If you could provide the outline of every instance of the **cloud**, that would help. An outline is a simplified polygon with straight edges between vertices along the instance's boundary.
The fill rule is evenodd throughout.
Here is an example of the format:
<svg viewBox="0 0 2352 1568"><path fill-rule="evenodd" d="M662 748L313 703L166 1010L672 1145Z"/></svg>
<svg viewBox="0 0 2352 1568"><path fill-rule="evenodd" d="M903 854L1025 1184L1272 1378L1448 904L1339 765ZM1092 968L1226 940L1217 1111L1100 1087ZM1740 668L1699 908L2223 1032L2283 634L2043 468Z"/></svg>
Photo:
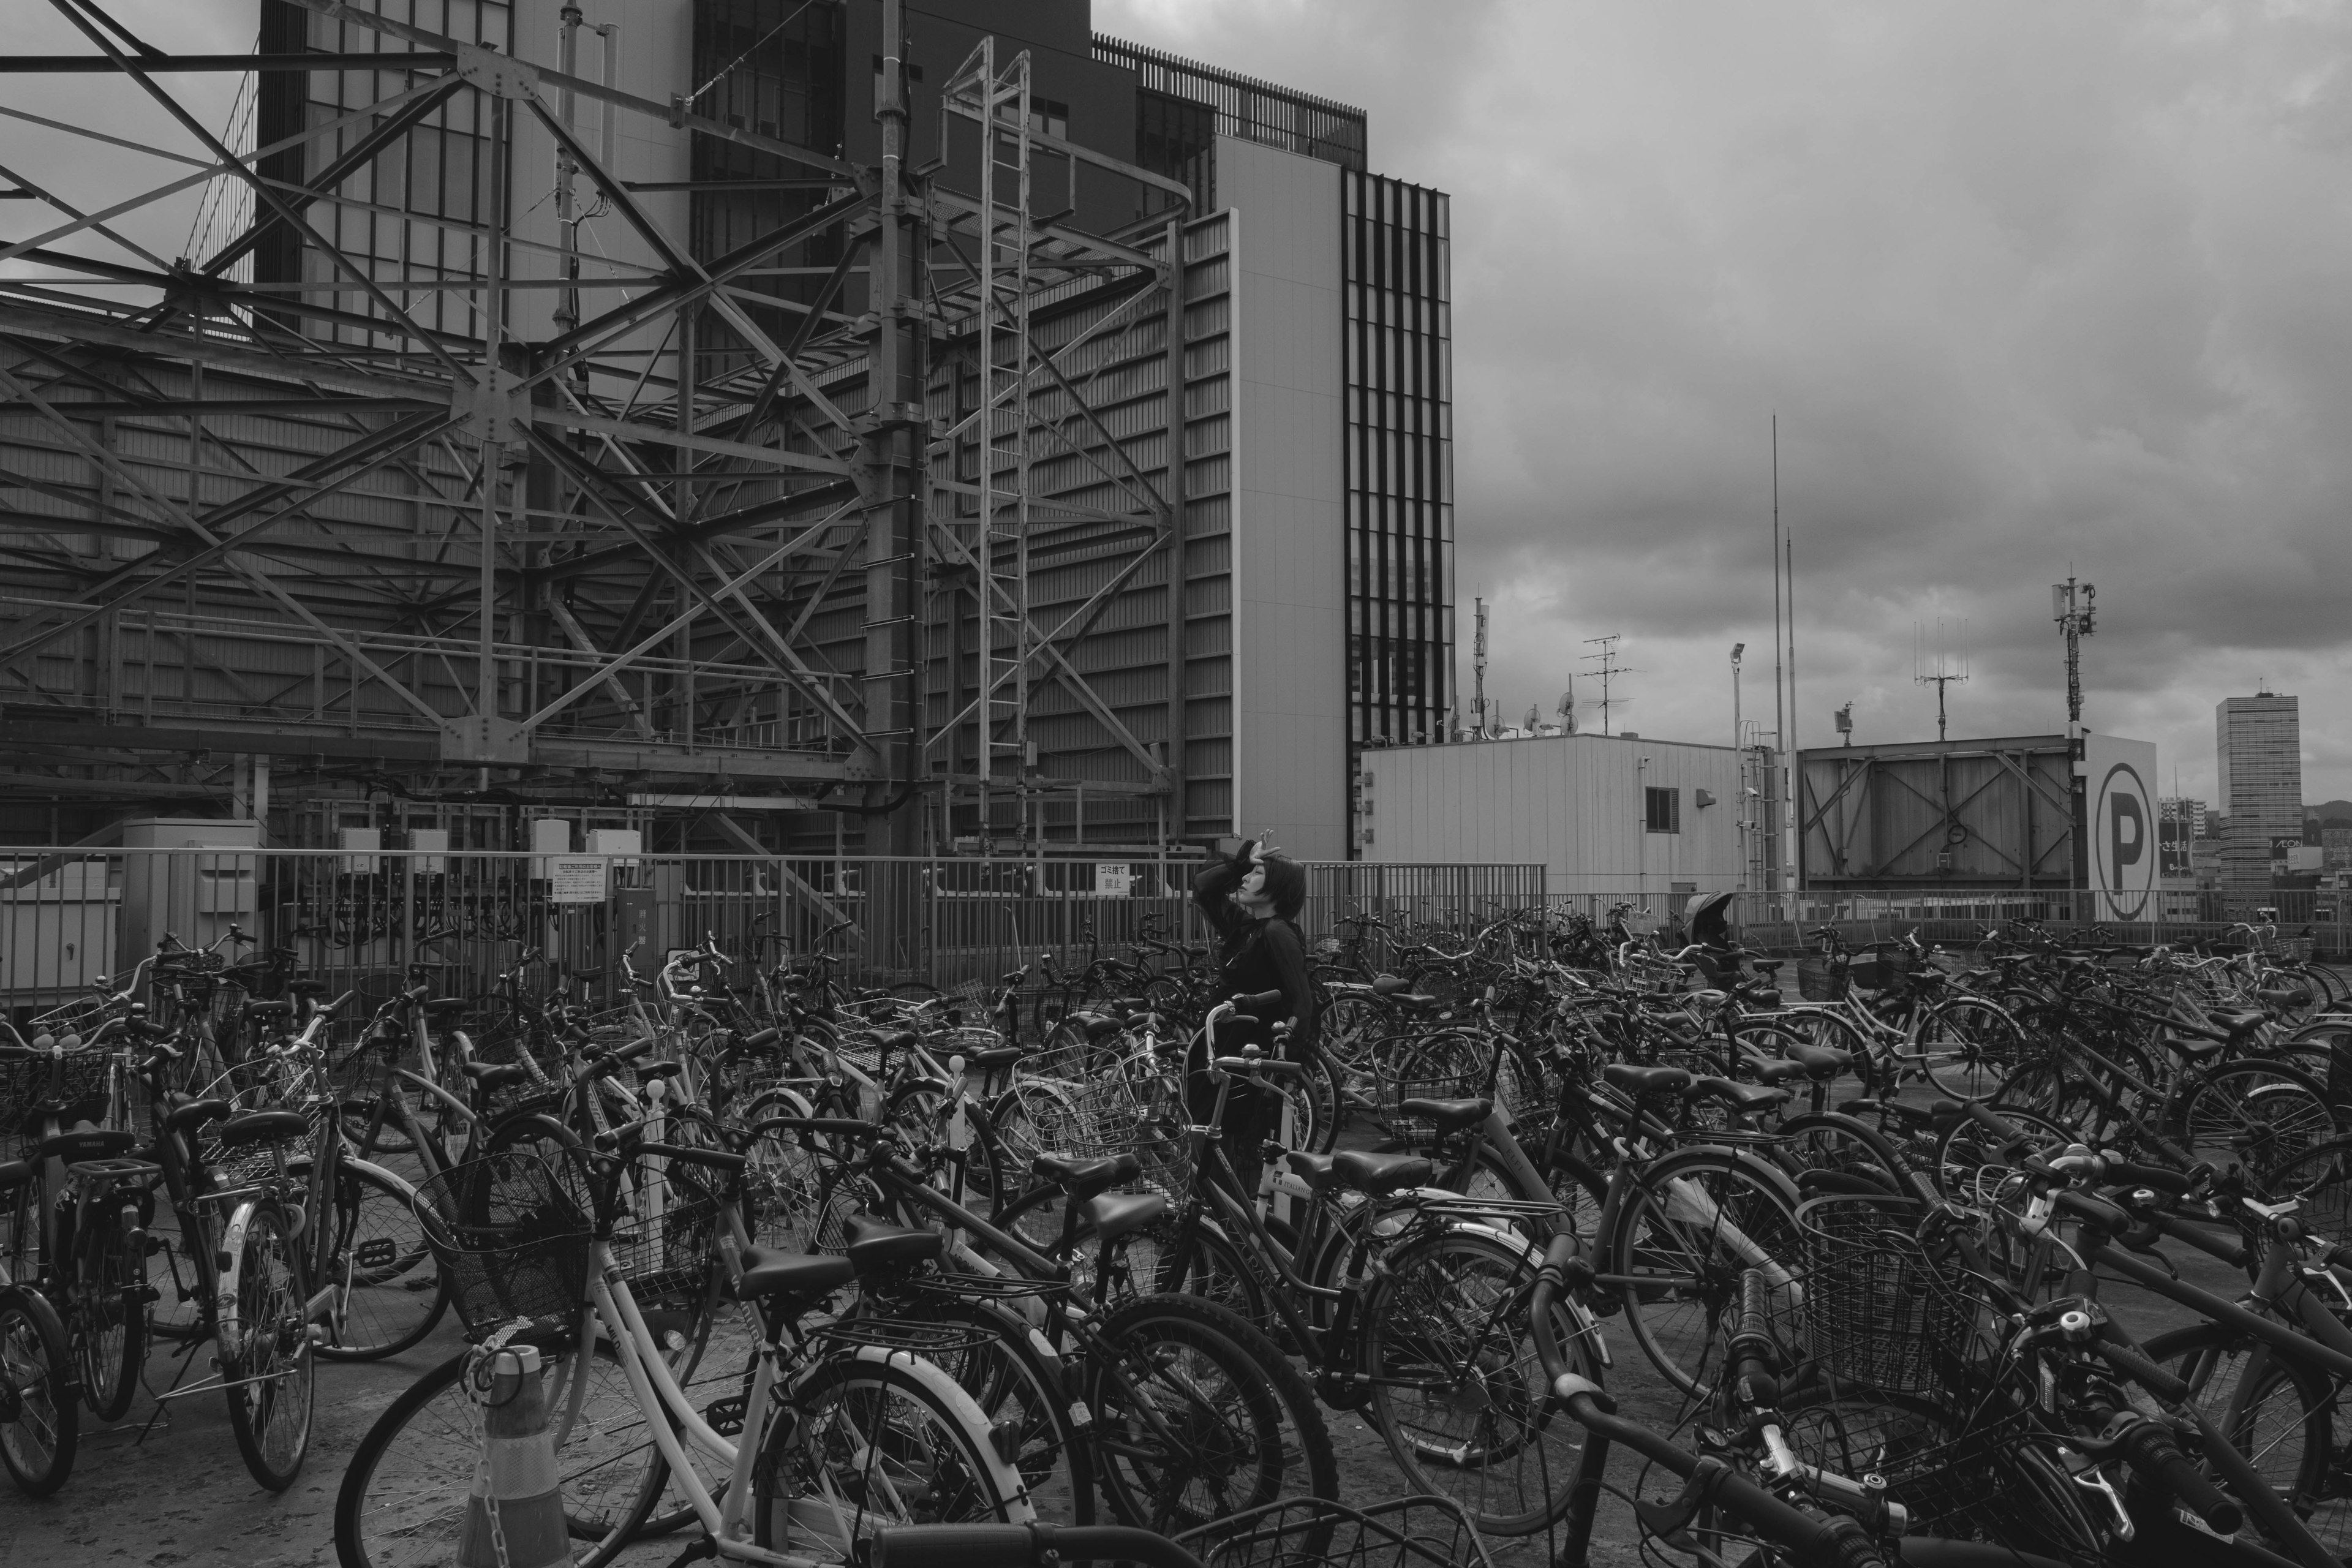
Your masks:
<svg viewBox="0 0 2352 1568"><path fill-rule="evenodd" d="M1771 703L1754 654L1770 640L1770 418L1779 414L1781 513L1796 542L1801 737L1827 741L1830 710L1852 699L1862 740L1932 736L1935 693L1911 681L1914 626L1968 622L1974 679L1950 693L1956 735L2048 732L2063 728L2063 670L2047 588L2074 569L2098 584L2102 620L2084 656L2089 723L2159 742L2167 780L2210 795L2214 703L2265 679L2302 697L2308 799L2352 794L2351 623L2341 599L2352 572L2352 23L2344 5L1958 0L1895 7L1693 0L1639 6L1540 0L1431 7L1386 0L1097 0L1097 27L1365 106L1375 168L1454 195L1458 548L1463 608L1484 584L1496 612L1489 687L1509 714L1554 701L1584 637L1622 631L1637 729L1703 740L1729 735L1728 646L1749 642L1748 715Z"/></svg>

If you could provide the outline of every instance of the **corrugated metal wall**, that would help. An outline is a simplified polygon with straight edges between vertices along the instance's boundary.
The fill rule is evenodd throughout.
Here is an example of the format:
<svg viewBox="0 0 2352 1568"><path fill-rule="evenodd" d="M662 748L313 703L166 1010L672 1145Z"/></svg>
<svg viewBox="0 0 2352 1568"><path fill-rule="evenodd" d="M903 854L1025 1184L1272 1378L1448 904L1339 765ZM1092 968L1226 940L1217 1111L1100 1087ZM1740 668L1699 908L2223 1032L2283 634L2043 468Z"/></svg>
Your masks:
<svg viewBox="0 0 2352 1568"><path fill-rule="evenodd" d="M1634 738L1578 735L1367 751L1362 759L1366 860L1422 863L1526 861L1546 865L1550 893L1612 893L1629 897L1735 887L1741 872L1738 797L1739 756L1733 749ZM1678 820L1675 833L1648 831L1645 789L1672 791ZM1696 804L1703 789L1714 804Z"/></svg>
<svg viewBox="0 0 2352 1568"><path fill-rule="evenodd" d="M1808 888L1919 880L1958 886L2028 888L2070 886L2073 872L2068 764L2064 737L2042 736L1988 741L1818 750L1802 753L1799 804L1804 834L1802 867Z"/></svg>

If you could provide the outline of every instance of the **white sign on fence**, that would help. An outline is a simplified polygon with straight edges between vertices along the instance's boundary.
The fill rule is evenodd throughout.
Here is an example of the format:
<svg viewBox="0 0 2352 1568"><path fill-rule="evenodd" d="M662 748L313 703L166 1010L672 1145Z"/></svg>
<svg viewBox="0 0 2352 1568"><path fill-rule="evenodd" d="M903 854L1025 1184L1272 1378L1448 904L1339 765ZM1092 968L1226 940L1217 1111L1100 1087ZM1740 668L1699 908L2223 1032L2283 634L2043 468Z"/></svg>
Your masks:
<svg viewBox="0 0 2352 1568"><path fill-rule="evenodd" d="M608 898L610 859L606 856L547 858L551 901L557 903L602 903Z"/></svg>
<svg viewBox="0 0 2352 1568"><path fill-rule="evenodd" d="M1095 893L1098 896L1113 896L1125 897L1130 894L1133 879L1132 868L1129 865L1118 863L1097 863L1095 867Z"/></svg>

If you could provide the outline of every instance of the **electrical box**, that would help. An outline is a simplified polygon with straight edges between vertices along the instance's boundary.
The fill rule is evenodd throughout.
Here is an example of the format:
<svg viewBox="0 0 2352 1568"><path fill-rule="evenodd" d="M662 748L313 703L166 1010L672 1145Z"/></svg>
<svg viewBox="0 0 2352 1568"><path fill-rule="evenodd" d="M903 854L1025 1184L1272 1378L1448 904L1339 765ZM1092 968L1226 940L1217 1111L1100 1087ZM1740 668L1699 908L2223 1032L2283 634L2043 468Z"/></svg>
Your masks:
<svg viewBox="0 0 2352 1568"><path fill-rule="evenodd" d="M586 848L587 853L635 858L643 853L642 832L633 828L595 828L588 831Z"/></svg>
<svg viewBox="0 0 2352 1568"><path fill-rule="evenodd" d="M260 825L251 820L142 818L123 823L124 867L117 961L126 966L152 954L167 932L191 950L210 947L235 923L257 939L259 856L236 851L257 848Z"/></svg>
<svg viewBox="0 0 2352 1568"><path fill-rule="evenodd" d="M446 855L450 844L450 833L446 829L411 829L408 847L411 850L429 852L415 856L409 864L412 873L417 875L441 875L447 871Z"/></svg>
<svg viewBox="0 0 2352 1568"><path fill-rule="evenodd" d="M382 830L374 827L346 827L338 829L338 847L345 852L336 867L339 872L354 875L373 875L379 869L379 862L374 852L382 849Z"/></svg>
<svg viewBox="0 0 2352 1568"><path fill-rule="evenodd" d="M540 818L530 822L530 847L534 855L541 858L533 859L530 875L536 879L546 879L550 874L544 857L569 855L572 848L572 823L562 818Z"/></svg>

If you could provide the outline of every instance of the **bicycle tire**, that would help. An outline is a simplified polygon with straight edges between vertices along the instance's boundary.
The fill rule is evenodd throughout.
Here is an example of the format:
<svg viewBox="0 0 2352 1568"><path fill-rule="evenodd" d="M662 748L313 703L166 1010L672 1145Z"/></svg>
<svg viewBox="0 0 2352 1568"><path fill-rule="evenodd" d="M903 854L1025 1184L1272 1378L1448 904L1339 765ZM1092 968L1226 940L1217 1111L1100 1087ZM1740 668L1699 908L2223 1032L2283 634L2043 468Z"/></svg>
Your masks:
<svg viewBox="0 0 2352 1568"><path fill-rule="evenodd" d="M1926 1006L1913 1047L1917 1055L1917 1068L1937 1091L1961 1100L1987 1100L1999 1092L2010 1071L2023 1061L2027 1050L2024 1034L2013 1018L1989 999L1951 995Z"/></svg>
<svg viewBox="0 0 2352 1568"><path fill-rule="evenodd" d="M20 1493L44 1499L58 1490L71 1474L78 1447L80 1394L65 1331L50 1304L28 1288L0 1286L0 1371L16 1393L10 1411L0 1422L0 1460Z"/></svg>
<svg viewBox="0 0 2352 1568"><path fill-rule="evenodd" d="M382 1096L349 1096L339 1101L338 1115L345 1136L353 1150L364 1158L415 1153L417 1145L400 1121L386 1113L379 1121L377 1116Z"/></svg>
<svg viewBox="0 0 2352 1568"><path fill-rule="evenodd" d="M786 1401L792 1413L772 1424L752 1467L751 1510L756 1544L846 1564L866 1561L861 1546L877 1530L903 1524L1028 1523L1034 1518L1016 1473L991 1447L988 1424L976 1405L938 1366L866 1347L827 1360L792 1385ZM918 1500L886 1518L867 1505L877 1498ZM876 1479L875 1468L887 1462L919 1484ZM813 1481L824 1488L807 1508L795 1509L794 1500L810 1493ZM858 1429L860 1416L888 1433L888 1441ZM845 1532L840 1527L844 1502L851 1513ZM887 1414L877 1423L871 1411L877 1406Z"/></svg>
<svg viewBox="0 0 2352 1568"><path fill-rule="evenodd" d="M1621 1291L1628 1330L1652 1364L1679 1390L1702 1397L1712 1390L1712 1362L1725 1342L1717 1331L1724 1315L1737 1306L1739 1270L1750 1266L1792 1269L1796 1259L1796 1188L1777 1167L1738 1150L1700 1145L1674 1152L1645 1166L1602 1247Z"/></svg>
<svg viewBox="0 0 2352 1568"><path fill-rule="evenodd" d="M455 1559L467 1512L467 1498L482 1444L481 1408L462 1384L469 1351L462 1351L428 1369L373 1422L351 1457L338 1490L332 1528L340 1568L442 1568ZM550 1351L541 1371L572 1551L572 1568L601 1568L626 1546L667 1485L668 1467L649 1437L614 1348L600 1340L593 1359L597 1371L575 1415L568 1409L578 1351Z"/></svg>
<svg viewBox="0 0 2352 1568"><path fill-rule="evenodd" d="M1082 1366L1083 1385L1100 1448L1098 1477L1109 1510L1120 1522L1171 1535L1283 1497L1307 1495L1337 1500L1339 1484L1335 1451L1317 1398L1292 1363L1263 1333L1229 1310L1191 1296L1155 1294L1130 1302L1103 1318ZM1226 1483L1245 1478L1244 1496Z"/></svg>
<svg viewBox="0 0 2352 1568"><path fill-rule="evenodd" d="M1447 1497L1460 1506L1481 1531L1506 1536L1528 1536L1555 1523L1568 1512L1584 1436L1581 1425L1553 1408L1527 1307L1543 1256L1522 1238L1474 1226L1452 1226L1388 1251L1364 1300L1360 1365L1374 1379L1370 1410L1411 1491ZM1554 1332L1576 1373L1591 1378L1600 1370L1585 1352L1591 1337L1574 1307L1556 1302Z"/></svg>
<svg viewBox="0 0 2352 1568"><path fill-rule="evenodd" d="M74 1355L86 1405L100 1421L121 1419L136 1397L148 1342L143 1257L132 1257L131 1238L121 1222L119 1202L101 1215L97 1210L73 1240L74 1264L67 1307L61 1315Z"/></svg>
<svg viewBox="0 0 2352 1568"><path fill-rule="evenodd" d="M424 1226L413 1208L414 1187L386 1171L346 1159L339 1168L329 1257L331 1282L344 1286L340 1335L318 1348L322 1360L368 1363L399 1354L425 1340L440 1322L453 1298L451 1279L425 1241ZM373 1261L381 1251L390 1254L383 1262Z"/></svg>
<svg viewBox="0 0 2352 1568"><path fill-rule="evenodd" d="M2180 1106L2178 1126L2181 1142L2194 1156L2217 1163L2233 1157L2242 1161L2248 1173L2267 1185L2273 1172L2340 1132L2323 1088L2307 1075L2284 1063L2249 1060L2225 1064L2209 1073Z"/></svg>
<svg viewBox="0 0 2352 1568"><path fill-rule="evenodd" d="M231 1220L222 1246L230 1265L221 1280L215 1334L232 1432L250 1475L267 1490L283 1493L299 1477L310 1445L315 1410L316 1358L305 1310L309 1295L301 1246L282 1210L275 1203L258 1203Z"/></svg>
<svg viewBox="0 0 2352 1568"><path fill-rule="evenodd" d="M2301 1363L2266 1352L2240 1418L2224 1436L2254 1463L2267 1482L2285 1499L2310 1506L2304 1522L2339 1557L2352 1542L2352 1500L2331 1496L2327 1479L2333 1461L2331 1380ZM2158 1335L2142 1343L2142 1353L2160 1366L2168 1366L2190 1386L2189 1403L2221 1427L2237 1384L2247 1373L2256 1342L2222 1324L2202 1321ZM2261 1515L2249 1511L2248 1522L2260 1531Z"/></svg>

